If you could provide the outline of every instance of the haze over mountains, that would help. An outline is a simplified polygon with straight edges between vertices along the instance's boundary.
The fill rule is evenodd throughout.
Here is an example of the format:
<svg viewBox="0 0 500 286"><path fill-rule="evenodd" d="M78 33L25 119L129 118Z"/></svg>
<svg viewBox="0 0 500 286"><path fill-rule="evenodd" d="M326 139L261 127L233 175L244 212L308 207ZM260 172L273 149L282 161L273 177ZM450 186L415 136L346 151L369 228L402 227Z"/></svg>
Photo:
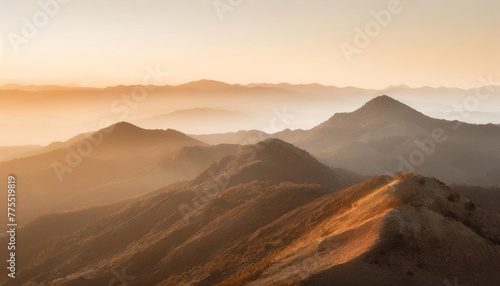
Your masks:
<svg viewBox="0 0 500 286"><path fill-rule="evenodd" d="M32 145L34 146L27 145L29 146L18 146L4 147L0 147L0 161L3 161L16 158L16 157L25 156L25 154L29 154L34 151L42 148L42 146L38 146Z"/></svg>
<svg viewBox="0 0 500 286"><path fill-rule="evenodd" d="M252 144L274 136L306 150L328 166L347 169L366 176L382 174L393 174L399 171L418 172L451 183L460 184L465 183L489 187L500 184L500 127L493 125L474 125L431 118L387 96L380 96L368 102L356 111L349 113L338 113L323 123L309 130L287 130L271 134L260 131L240 131L236 133L188 136L173 130L146 130L127 123L120 123L93 133L83 133L64 142L56 142L42 148L38 147L18 148L24 151L12 156L24 157L0 163L1 172L14 172L29 179L23 181L23 200L39 203L22 214L28 220L42 214L104 204L142 194L167 184L193 178L215 161L241 147L236 144ZM82 180L82 176L92 174L92 180ZM142 191L133 187L143 185ZM222 143L234 144L217 146ZM206 147L206 143L216 145ZM258 167L264 173L265 168Z"/></svg>
<svg viewBox="0 0 500 286"><path fill-rule="evenodd" d="M480 89L434 88L426 87L413 89L405 86L399 86L376 90L348 87L341 88L316 84L302 85L280 84L259 84L239 85L207 80L202 80L176 86L165 85L159 86L117 86L105 88L68 87L50 86L26 86L7 85L0 89L0 132L10 134L9 138L3 138L1 146L44 145L54 141L62 141L76 134L98 130L111 124L123 121L130 122L144 128L176 129L186 134L206 134L254 129L273 133L286 129L310 129L331 117L334 113L353 111L364 103L380 94L386 94L417 109L425 114L473 123L498 123L499 114L495 107L500 105L500 97L493 96L466 112L455 112L456 106L463 105L466 98L473 96L479 91L483 94L491 88L496 95L500 87L484 87ZM294 117L282 124L270 129L269 123L276 114L284 111ZM192 114L197 110L195 117L205 117L207 124L187 125L185 121L186 113ZM177 112L185 113L183 117L174 116L165 121L163 126L157 119L151 122L151 118L160 117ZM228 113L232 113L234 122L243 124L239 126L226 119ZM207 113L206 110L224 110L225 115L220 112ZM218 124L224 118L225 124Z"/></svg>
<svg viewBox="0 0 500 286"><path fill-rule="evenodd" d="M159 194L145 197L129 203L57 215L36 220L21 230L20 235L23 247L20 251L21 263L25 266L18 276L19 282L41 285L105 285L115 278L116 269L133 285L177 285L181 284L204 285L292 285L303 283L310 285L340 284L349 285L441 285L446 277L458 277L465 285L495 285L500 279L497 269L500 265L500 216L454 194L442 182L420 176L399 174L393 178L383 176L375 177L349 187L360 180L358 176L343 170L330 170L303 151L279 140L274 139L246 147L214 164L192 181L163 189ZM297 178L294 168L285 167L290 161L300 168L318 170ZM71 229L51 228L54 222L75 221ZM213 189L222 174L230 184ZM258 155L247 158L256 148ZM267 172L259 172L261 164Z"/></svg>
<svg viewBox="0 0 500 286"><path fill-rule="evenodd" d="M173 129L145 129L127 122L119 122L93 132L74 133L70 139L41 146L9 147L0 166L0 174L15 174L18 179L19 199L25 207L19 214L19 272L15 282L27 285L109 285L120 271L132 285L332 285L443 285L443 280L457 277L463 285L498 285L500 261L500 217L497 201L500 169L500 126L494 124L478 125L432 118L389 96L376 96L351 112L337 113L311 129L247 130L221 134L189 135ZM174 97L201 91L225 101L233 91L247 90L249 102L263 89L273 89L277 96L314 90L319 98L328 96L323 86L241 86L203 81L176 87L158 87L182 92ZM219 124L227 121L239 125L238 116L249 113L214 108L188 109L168 113L140 115L144 124L158 125L182 123ZM293 119L273 110L274 123ZM93 105L92 101L83 89L83 104ZM6 248L0 248L0 256L7 257ZM0 284L10 285L3 275ZM208 117L196 118L199 111ZM440 181L454 184L451 188ZM7 204L5 196L0 203Z"/></svg>
<svg viewBox="0 0 500 286"><path fill-rule="evenodd" d="M35 0L29 1L0 1L0 176L3 180L0 211L0 286L420 286L500 286L500 45L500 1L302 1L101 1Z"/></svg>
<svg viewBox="0 0 500 286"><path fill-rule="evenodd" d="M167 125L177 130L182 130L187 133L194 134L198 134L206 132L208 126L215 131L214 133L240 129L244 130L254 128L256 119L252 115L245 112L233 111L221 109L207 108L194 108L192 109L178 110L170 113L157 115L139 120L137 124L147 129L162 128Z"/></svg>
<svg viewBox="0 0 500 286"><path fill-rule="evenodd" d="M109 203L146 193L164 185L188 178L173 170L168 172L166 160L173 156L184 147L193 146L203 146L207 145L175 130L145 130L128 123L118 123L100 131L88 134L79 135L65 142L50 145L41 149L36 150L33 155L0 163L0 174L14 174L20 178L19 187L23 189L18 198L30 206L18 215L21 220L28 221L40 215ZM198 168L206 167L201 159L198 163ZM2 197L1 202L6 202L6 198Z"/></svg>
<svg viewBox="0 0 500 286"><path fill-rule="evenodd" d="M488 186L500 184L500 129L497 125L475 125L454 121L446 121L429 117L387 96L380 96L368 102L360 108L350 113L338 113L323 123L309 130L287 130L273 134L244 132L197 136L193 137L212 144L219 143L241 143L238 138L264 138L271 136L279 138L294 144L310 152L323 162L332 167L343 167L364 175L393 174L399 171L414 171L438 178L448 183L467 183Z"/></svg>

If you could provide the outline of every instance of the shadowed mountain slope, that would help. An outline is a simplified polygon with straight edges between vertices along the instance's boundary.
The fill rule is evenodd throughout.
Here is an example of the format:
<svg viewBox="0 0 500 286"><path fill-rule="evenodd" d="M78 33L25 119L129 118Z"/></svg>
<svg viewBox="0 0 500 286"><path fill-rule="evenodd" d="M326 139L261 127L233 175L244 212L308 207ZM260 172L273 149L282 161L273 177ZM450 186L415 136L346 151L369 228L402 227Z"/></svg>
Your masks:
<svg viewBox="0 0 500 286"><path fill-rule="evenodd" d="M500 186L487 188L477 186L469 185L457 185L455 184L450 186L453 192L454 192L458 195L466 197L471 199L480 205L480 206L500 213Z"/></svg>
<svg viewBox="0 0 500 286"><path fill-rule="evenodd" d="M345 167L362 174L395 173L399 171L415 171L437 177L447 182L462 183L466 182L484 185L498 184L500 181L494 179L500 167L500 128L494 125L473 125L430 118L387 96L382 96L374 99L352 113L337 114L322 124L310 130L306 136L294 143L311 152L328 165Z"/></svg>
<svg viewBox="0 0 500 286"><path fill-rule="evenodd" d="M39 154L0 163L0 174L6 176L12 174L16 176L18 187L23 190L18 195L23 204L29 205L30 209L24 209L20 216L21 220L25 222L39 215L110 203L144 193L167 184L186 178L165 170L165 166L159 163L186 146L207 145L175 130L144 130L128 123L118 123L107 128L91 133L76 136L68 141L57 144L57 147L50 145L37 151ZM6 197L2 197L1 202L5 202Z"/></svg>
<svg viewBox="0 0 500 286"><path fill-rule="evenodd" d="M44 255L36 255L32 252L25 252L23 263L30 265L21 277L42 283L49 280L70 283L61 285L72 285L80 282L72 280L73 275L86 277L90 274L76 273L84 270L90 264L102 262L116 255L116 261L127 261L133 257L142 257L159 266L165 263L170 264L185 252L196 253L198 248L205 244L187 247L180 252L173 249L172 245L183 244L191 245L192 240L220 240L223 236L230 244L240 239L236 236L232 239L230 234L249 235L264 223L269 223L300 205L359 181L360 176L344 170L333 170L323 165L303 151L287 143L273 139L254 145L245 147L233 154L225 157L190 182L165 189L161 194L144 198L128 205L98 221L90 221L88 225L70 234L61 235L51 239L44 237L52 234L42 233L27 238L22 243L29 244L31 240L50 242ZM149 275L141 283L161 282L166 276ZM230 183L222 188L211 189L217 181L223 179L223 174L229 174L225 179ZM40 219L26 227L26 232L33 228L43 229L44 220ZM89 279L98 284L109 278L106 272ZM165 257L156 255L172 248L172 259L161 262ZM197 253L195 260L203 261L211 257L211 250L203 254ZM192 261L189 257L185 263L178 261L176 268L190 267ZM68 259L66 263L54 268L55 263ZM307 167L314 171L299 176ZM255 167L264 168L266 172L256 172ZM73 273L72 275L61 277L58 273ZM40 276L40 269L55 269L49 270ZM249 160L247 156L254 150L257 151ZM49 248L57 246L58 252L52 252ZM212 251L223 250L223 244ZM236 166L239 159L243 161L241 166ZM143 261L143 258L133 259L133 261ZM103 264L95 270L99 273ZM206 245L214 245L211 241ZM137 247L131 247L137 243Z"/></svg>
<svg viewBox="0 0 500 286"><path fill-rule="evenodd" d="M337 186L337 188L343 188L362 178L360 176L344 169L332 169L322 164L309 154L309 153L279 139L268 139L253 145L244 146L240 152L223 158L192 180L188 186L193 186L197 185L203 187L214 182L219 182L228 187L256 180L274 183L277 183L285 181L297 183L316 183L328 186Z"/></svg>
<svg viewBox="0 0 500 286"><path fill-rule="evenodd" d="M500 127L494 124L480 125L431 118L386 95L374 98L355 111L348 113L337 113L325 122L309 130L285 130L272 135L262 133L257 135L264 138L273 137L281 139L308 151L322 162L330 166L346 168L363 175L393 174L399 171L414 171L430 176L434 176L448 183L467 183L488 186L500 184ZM243 139L256 137L255 131L241 131L236 133L204 135L197 138L207 143L228 142L236 143ZM458 119L467 116L467 112L461 113L452 112L449 117Z"/></svg>
<svg viewBox="0 0 500 286"><path fill-rule="evenodd" d="M500 215L482 208L465 198L457 196L438 180L410 174L398 174L394 179L383 175L352 185L360 179L347 171L329 169L300 149L276 139L272 139L245 148L220 160L190 182L166 188L160 194L139 199L71 233L48 240L45 233L23 238L23 244L29 245L31 240L46 241L38 245L45 250L37 256L33 251L20 253L24 267L16 279L22 283L29 281L38 285L106 285L114 279L113 272L125 273L130 285L291 285L442 285L443 280L457 278L465 285L497 285L500 280L497 270L500 265ZM42 227L37 220L20 232ZM302 173L311 168L314 172Z"/></svg>
<svg viewBox="0 0 500 286"><path fill-rule="evenodd" d="M184 179L192 179L198 175L208 167L222 158L236 152L242 148L242 145L226 144L219 144L221 145L205 146L192 146L184 147L173 155L160 162L161 165L166 172L170 172Z"/></svg>

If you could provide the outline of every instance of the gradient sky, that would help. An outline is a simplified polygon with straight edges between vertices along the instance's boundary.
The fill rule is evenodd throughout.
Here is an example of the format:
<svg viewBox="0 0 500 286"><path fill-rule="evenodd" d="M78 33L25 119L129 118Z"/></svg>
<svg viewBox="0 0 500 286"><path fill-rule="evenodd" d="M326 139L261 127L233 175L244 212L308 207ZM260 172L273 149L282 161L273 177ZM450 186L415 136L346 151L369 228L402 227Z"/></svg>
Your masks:
<svg viewBox="0 0 500 286"><path fill-rule="evenodd" d="M327 85L381 88L391 85L404 84L414 87L427 85L431 86L476 87L480 76L491 74L498 79L500 72L500 0L401 0L402 12L393 16L390 24L382 29L360 53L353 56L348 64L339 47L342 42L352 44L356 27L363 29L373 18L370 12L388 8L389 0L382 1L284 0L279 1L245 0L232 11L224 14L224 21L219 18L211 0L134 1L130 0L68 0L28 42L21 44L17 53L8 39L14 34L22 36L23 18L31 20L42 11L38 3L52 0L0 0L0 83L41 84L75 84L89 86L103 86L140 83L147 66L160 65L169 75L168 84L176 84L205 78L234 83L269 82L311 83L316 82Z"/></svg>

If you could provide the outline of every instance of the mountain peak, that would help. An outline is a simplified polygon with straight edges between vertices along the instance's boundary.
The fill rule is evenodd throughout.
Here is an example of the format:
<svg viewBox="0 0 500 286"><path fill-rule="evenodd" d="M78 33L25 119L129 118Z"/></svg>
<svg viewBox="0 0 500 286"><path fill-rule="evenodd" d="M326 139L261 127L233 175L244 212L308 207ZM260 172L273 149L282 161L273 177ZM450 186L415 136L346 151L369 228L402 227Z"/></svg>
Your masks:
<svg viewBox="0 0 500 286"><path fill-rule="evenodd" d="M394 105L399 104L397 105L402 105L406 106L406 105L387 95L380 95L382 96L378 96L367 102L366 102L364 106L372 106L385 105L389 104Z"/></svg>
<svg viewBox="0 0 500 286"><path fill-rule="evenodd" d="M114 124L110 126L113 126L115 128L136 128L141 129L141 128L128 122L124 121L121 121Z"/></svg>
<svg viewBox="0 0 500 286"><path fill-rule="evenodd" d="M292 150L295 152L299 152L304 154L308 154L309 153L289 143L277 138L270 138L268 139L267 139L258 143L258 144L263 145L267 147L273 147L284 148L288 150Z"/></svg>
<svg viewBox="0 0 500 286"><path fill-rule="evenodd" d="M224 187L228 187L250 182L255 181L278 182L285 181L299 183L316 183L336 189L347 186L352 183L360 180L360 176L349 171L338 169L332 169L322 164L307 152L291 144L285 142L279 139L271 138L253 145L244 146L240 151L225 157L212 165L188 184L189 187L198 186L203 188L213 186L213 182L227 182Z"/></svg>
<svg viewBox="0 0 500 286"><path fill-rule="evenodd" d="M367 102L361 108L349 113L337 113L328 120L316 127L316 129L329 128L333 127L338 128L357 128L371 126L370 128L381 128L388 125L393 124L396 120L400 120L412 122L421 122L430 118L425 115L405 104L386 95L381 95ZM322 140L315 140L318 142Z"/></svg>
<svg viewBox="0 0 500 286"><path fill-rule="evenodd" d="M202 80L194 81L179 85L177 87L185 88L200 89L207 90L222 89L226 89L232 87L232 85L227 83L213 80L203 79Z"/></svg>
<svg viewBox="0 0 500 286"><path fill-rule="evenodd" d="M125 133L132 133L140 131L141 131L145 130L141 128L128 122L122 121L113 124L100 130L101 132L106 133L116 132Z"/></svg>
<svg viewBox="0 0 500 286"><path fill-rule="evenodd" d="M403 113L416 114L422 114L405 104L386 95L381 95L371 100L366 103L360 108L353 113L360 114L374 114L378 115L387 114L399 114Z"/></svg>

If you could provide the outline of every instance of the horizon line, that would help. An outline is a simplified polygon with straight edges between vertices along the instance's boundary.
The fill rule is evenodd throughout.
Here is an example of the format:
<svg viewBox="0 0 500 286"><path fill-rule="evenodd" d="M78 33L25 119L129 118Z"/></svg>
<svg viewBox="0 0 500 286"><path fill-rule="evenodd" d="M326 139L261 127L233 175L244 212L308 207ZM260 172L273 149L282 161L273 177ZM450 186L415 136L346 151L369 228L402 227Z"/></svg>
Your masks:
<svg viewBox="0 0 500 286"><path fill-rule="evenodd" d="M179 87L195 83L206 82L216 83L236 87L245 87L250 88L267 85L276 86L282 85L299 86L309 86L316 85L325 88L335 88L342 89L353 88L365 90L382 91L393 88L397 88L420 89L424 88L441 89L441 88L448 89L470 90L478 87L472 87L466 88L454 86L443 86L445 85L437 86L428 85L418 86L411 86L407 84L394 84L381 88L372 88L356 86L345 86L327 85L316 82L305 83L301 83L279 82L280 83L264 82L236 83L232 83L210 79L200 79L198 80L193 80L178 84L171 84L157 85L151 84L147 85L141 84L121 84L102 86L81 86L77 84L68 84L64 85L60 84L22 84L11 82L0 84L0 90L20 90L22 89L11 88L13 89L7 87L11 85L21 88L30 88L28 87L37 88L49 87L71 89L97 89L101 90L122 87L148 86L163 87Z"/></svg>

